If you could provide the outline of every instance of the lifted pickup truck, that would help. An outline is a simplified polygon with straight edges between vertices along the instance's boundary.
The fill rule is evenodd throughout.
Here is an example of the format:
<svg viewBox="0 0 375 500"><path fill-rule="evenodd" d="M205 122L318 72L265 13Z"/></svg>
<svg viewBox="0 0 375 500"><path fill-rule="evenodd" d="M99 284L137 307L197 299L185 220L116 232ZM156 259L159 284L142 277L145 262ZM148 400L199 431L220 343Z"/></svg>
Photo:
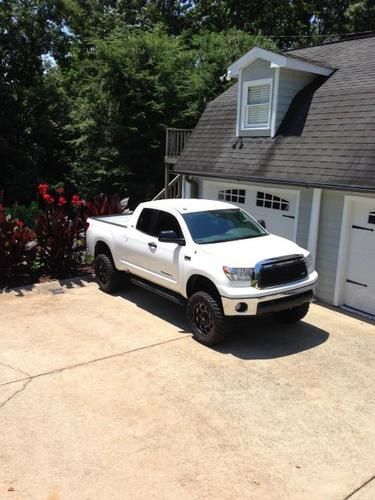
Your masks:
<svg viewBox="0 0 375 500"><path fill-rule="evenodd" d="M169 199L164 200L141 203L131 215L103 216L88 219L87 243L88 251L95 259L95 268L98 284L103 291L112 293L123 283L131 281L174 301L187 305L187 316L195 339L206 345L213 345L221 341L227 332L228 317L258 315L272 313L282 322L297 322L307 314L318 278L309 253L289 240L270 234L245 211L229 203L197 199Z"/></svg>

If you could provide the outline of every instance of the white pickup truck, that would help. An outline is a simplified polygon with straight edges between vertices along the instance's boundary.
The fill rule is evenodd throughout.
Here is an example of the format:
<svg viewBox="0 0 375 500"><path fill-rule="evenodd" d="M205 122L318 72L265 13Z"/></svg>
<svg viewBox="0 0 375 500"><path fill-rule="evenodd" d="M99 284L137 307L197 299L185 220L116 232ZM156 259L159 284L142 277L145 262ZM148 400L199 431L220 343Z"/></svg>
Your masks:
<svg viewBox="0 0 375 500"><path fill-rule="evenodd" d="M168 199L141 203L131 215L103 216L88 219L87 242L88 251L95 259L95 268L97 280L101 289L109 293L114 292L123 283L131 281L174 301L187 305L187 315L194 337L204 345L214 345L223 339L228 329L228 317L259 315L271 313L282 322L296 322L307 314L318 278L309 253L289 240L270 234L245 211L229 203L198 199Z"/></svg>

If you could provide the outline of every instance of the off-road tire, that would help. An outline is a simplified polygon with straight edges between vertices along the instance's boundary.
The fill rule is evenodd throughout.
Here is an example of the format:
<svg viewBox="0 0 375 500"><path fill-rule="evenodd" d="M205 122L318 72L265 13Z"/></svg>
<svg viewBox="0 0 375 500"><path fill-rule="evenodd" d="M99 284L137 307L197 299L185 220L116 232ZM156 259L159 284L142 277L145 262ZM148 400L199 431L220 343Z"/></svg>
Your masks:
<svg viewBox="0 0 375 500"><path fill-rule="evenodd" d="M223 341L227 333L227 321L223 312L219 297L215 298L207 292L202 291L198 291L189 298L187 306L187 317L192 330L194 339L207 346L213 346L218 344Z"/></svg>
<svg viewBox="0 0 375 500"><path fill-rule="evenodd" d="M96 279L100 289L107 293L112 293L118 290L120 287L122 279L122 273L116 269L112 260L108 255L104 254L98 254L95 259L95 269Z"/></svg>
<svg viewBox="0 0 375 500"><path fill-rule="evenodd" d="M309 310L310 303L308 302L296 307L278 312L274 313L274 318L278 321L282 323L295 323L299 321L305 317Z"/></svg>

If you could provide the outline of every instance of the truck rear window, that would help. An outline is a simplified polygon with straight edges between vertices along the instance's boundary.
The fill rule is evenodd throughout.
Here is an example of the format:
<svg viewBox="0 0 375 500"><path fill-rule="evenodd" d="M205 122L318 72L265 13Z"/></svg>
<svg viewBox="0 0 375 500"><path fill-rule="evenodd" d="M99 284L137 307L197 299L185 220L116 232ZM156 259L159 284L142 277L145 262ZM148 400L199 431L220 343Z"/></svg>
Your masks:
<svg viewBox="0 0 375 500"><path fill-rule="evenodd" d="M214 210L184 214L183 217L194 241L199 244L206 244L232 241L263 236L268 234L257 222L244 211L240 209L221 209L219 210Z"/></svg>

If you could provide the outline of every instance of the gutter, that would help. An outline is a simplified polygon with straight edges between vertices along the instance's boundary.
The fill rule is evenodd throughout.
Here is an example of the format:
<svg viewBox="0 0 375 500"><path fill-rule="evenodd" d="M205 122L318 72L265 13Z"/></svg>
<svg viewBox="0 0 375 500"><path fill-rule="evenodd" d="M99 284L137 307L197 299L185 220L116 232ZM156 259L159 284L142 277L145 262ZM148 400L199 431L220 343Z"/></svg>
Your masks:
<svg viewBox="0 0 375 500"><path fill-rule="evenodd" d="M216 174L206 173L202 174L195 171L180 170L174 172L177 173L197 177L201 177L221 179L225 179L248 182L255 182L263 184L274 184L294 186L310 188L321 188L342 191L349 191L369 193L375 193L375 187L371 188L367 188L362 186L350 185L341 185L326 183L321 183L313 182L311 183L277 179L260 177L248 177L250 176Z"/></svg>

